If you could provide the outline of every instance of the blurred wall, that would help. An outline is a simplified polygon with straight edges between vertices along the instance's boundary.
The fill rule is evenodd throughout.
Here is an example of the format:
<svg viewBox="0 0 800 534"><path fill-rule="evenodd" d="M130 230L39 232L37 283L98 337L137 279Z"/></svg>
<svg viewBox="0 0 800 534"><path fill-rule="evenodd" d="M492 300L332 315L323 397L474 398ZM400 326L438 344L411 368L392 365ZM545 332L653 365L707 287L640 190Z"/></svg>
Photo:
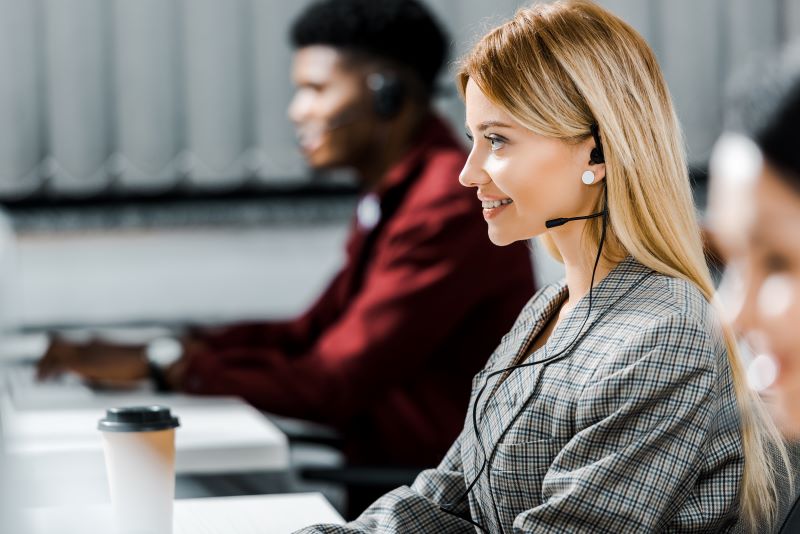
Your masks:
<svg viewBox="0 0 800 534"><path fill-rule="evenodd" d="M800 0L598 0L598 2L624 19L640 32L653 48L660 62L677 108L685 132L690 164L704 165L722 125L722 97L726 81L734 70L747 61L778 49L782 43L800 35ZM491 2L480 2L476 0L428 0L456 37L456 48L459 55L467 51L470 44L488 28L513 14L517 7L528 5L533 2L514 0L495 0ZM463 110L456 101L445 104L453 118L463 115Z"/></svg>
<svg viewBox="0 0 800 534"><path fill-rule="evenodd" d="M263 182L307 179L284 111L291 95L288 70L292 56L285 39L289 23L310 0L0 0L0 199L45 192L56 195L90 195L99 191L157 191L181 183L191 188L229 188L248 180ZM635 26L653 46L660 59L686 131L691 162L704 163L720 126L722 85L732 69L754 54L770 51L800 31L800 0L604 0L600 1ZM510 16L523 3L518 0L427 0L454 36L456 54L461 54L485 29ZM464 115L449 76L441 78L446 89L438 104L460 131Z"/></svg>

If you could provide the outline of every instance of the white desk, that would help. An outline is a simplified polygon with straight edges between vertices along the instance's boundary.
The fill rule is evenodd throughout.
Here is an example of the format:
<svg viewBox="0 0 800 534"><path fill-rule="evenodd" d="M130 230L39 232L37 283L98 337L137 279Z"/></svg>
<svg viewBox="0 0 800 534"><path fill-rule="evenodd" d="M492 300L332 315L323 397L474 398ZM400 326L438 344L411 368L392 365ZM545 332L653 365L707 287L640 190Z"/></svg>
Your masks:
<svg viewBox="0 0 800 534"><path fill-rule="evenodd" d="M308 525L320 523L344 524L343 519L320 494L298 494L175 500L174 517L174 534L287 534ZM45 508L25 510L23 522L31 534L50 534L54 532L66 534L106 534L113 531L110 506L93 506L95 507Z"/></svg>
<svg viewBox="0 0 800 534"><path fill-rule="evenodd" d="M4 440L13 468L13 475L22 487L29 488L26 494L27 504L52 504L86 502L109 502L101 435L97 428L97 421L102 418L107 408L118 406L159 404L171 407L181 424L176 433L176 474L181 475L200 475L254 472L287 472L289 467L288 441L285 435L258 411L237 398L201 397L143 392L124 394L97 393L61 396L58 392L51 403L16 403L7 392L0 391L0 405L5 431Z"/></svg>
<svg viewBox="0 0 800 534"><path fill-rule="evenodd" d="M10 454L24 464L30 463L31 472L57 473L69 463L77 464L88 473L102 469L102 443L96 422L105 415L105 409L118 406L159 404L171 407L180 420L181 425L176 434L176 473L181 474L208 474L253 471L287 470L289 464L288 441L285 435L262 414L241 400L233 397L198 397L175 394L157 394L146 389L124 393L94 391L76 382L63 388L38 383L20 395L3 389L4 376L12 367L27 371L32 382L33 367L14 364L21 360L36 360L48 345L44 334L0 337L0 413L6 426L5 440ZM153 329L129 329L127 336L132 341L154 337ZM115 333L111 339L125 340L124 331Z"/></svg>
<svg viewBox="0 0 800 534"><path fill-rule="evenodd" d="M288 468L288 444L286 436L257 410L235 398L201 398L148 394L106 398L102 396L78 406L47 409L32 409L16 410L6 405L3 415L6 426L7 452L33 476L68 476L77 469L86 474L104 473L101 433L97 429L97 421L104 416L105 409L114 406L156 404L170 406L173 412L180 420L180 426L176 431L176 473L181 474L205 474L256 471L284 470Z"/></svg>

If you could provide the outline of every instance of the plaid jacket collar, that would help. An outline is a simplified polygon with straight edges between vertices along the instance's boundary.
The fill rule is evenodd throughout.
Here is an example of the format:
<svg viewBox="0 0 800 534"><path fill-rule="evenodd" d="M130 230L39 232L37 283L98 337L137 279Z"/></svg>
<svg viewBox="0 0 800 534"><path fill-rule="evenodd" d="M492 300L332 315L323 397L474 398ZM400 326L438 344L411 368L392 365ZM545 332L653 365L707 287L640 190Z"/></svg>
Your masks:
<svg viewBox="0 0 800 534"><path fill-rule="evenodd" d="M598 320L624 295L634 289L642 280L655 272L637 261L632 256L628 256L610 271L608 275L595 286L592 292L591 316L586 317L589 310L589 294L585 295L567 315L554 331L546 344L533 355L536 361L557 354L566 349L578 335L581 327L586 319L584 330L589 330L592 324ZM564 279L547 287L540 295L536 302L531 304L523 311L524 317L521 323L515 345L509 352L509 358L500 360L499 365L506 367L513 364L530 345L568 295L568 288Z"/></svg>
<svg viewBox="0 0 800 534"><path fill-rule="evenodd" d="M490 379L485 395L477 409L482 443L494 443L502 440L502 434L536 391L541 371L540 364L515 370L495 389L495 385L505 374L500 374ZM567 296L568 290L564 279L544 288L535 299L523 309L520 320L509 335L509 343L492 366L484 371L485 375L509 367L520 358ZM643 265L629 255L593 288L591 314L587 320L582 337L591 334L592 325L601 320L619 299L636 288L655 271ZM521 363L528 363L542 360L566 350L579 334L590 306L587 293L567 315L551 335L546 344ZM484 415L493 420L486 424Z"/></svg>

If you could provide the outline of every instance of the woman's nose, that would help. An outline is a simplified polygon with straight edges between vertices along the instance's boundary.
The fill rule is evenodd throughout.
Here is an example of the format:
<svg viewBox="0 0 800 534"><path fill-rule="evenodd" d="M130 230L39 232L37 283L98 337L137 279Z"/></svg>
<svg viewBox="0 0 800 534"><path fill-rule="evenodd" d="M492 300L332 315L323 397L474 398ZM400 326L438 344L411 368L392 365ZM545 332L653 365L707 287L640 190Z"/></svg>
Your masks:
<svg viewBox="0 0 800 534"><path fill-rule="evenodd" d="M465 164L459 176L459 182L466 187L477 187L491 181L481 165L478 164L476 155L474 149L469 155Z"/></svg>

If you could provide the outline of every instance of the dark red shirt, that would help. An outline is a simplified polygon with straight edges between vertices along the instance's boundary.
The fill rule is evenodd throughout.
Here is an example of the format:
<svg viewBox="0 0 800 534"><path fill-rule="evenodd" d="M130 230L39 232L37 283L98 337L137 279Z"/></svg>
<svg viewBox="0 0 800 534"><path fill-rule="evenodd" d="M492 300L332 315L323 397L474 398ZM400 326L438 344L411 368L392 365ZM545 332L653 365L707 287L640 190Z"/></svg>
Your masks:
<svg viewBox="0 0 800 534"><path fill-rule="evenodd" d="M281 415L307 419L334 425L343 432L347 455L352 462L423 466L436 464L463 427L472 377L483 365L534 290L529 248L522 242L499 248L490 243L475 190L462 187L457 180L465 160L465 153L441 121L433 118L413 149L387 173L374 197L380 207L380 221L370 229L376 218L367 213L354 219L348 240L346 263L318 300L303 316L289 322L240 325L204 339L204 347L191 351L184 386L191 393L237 395L261 409Z"/></svg>

